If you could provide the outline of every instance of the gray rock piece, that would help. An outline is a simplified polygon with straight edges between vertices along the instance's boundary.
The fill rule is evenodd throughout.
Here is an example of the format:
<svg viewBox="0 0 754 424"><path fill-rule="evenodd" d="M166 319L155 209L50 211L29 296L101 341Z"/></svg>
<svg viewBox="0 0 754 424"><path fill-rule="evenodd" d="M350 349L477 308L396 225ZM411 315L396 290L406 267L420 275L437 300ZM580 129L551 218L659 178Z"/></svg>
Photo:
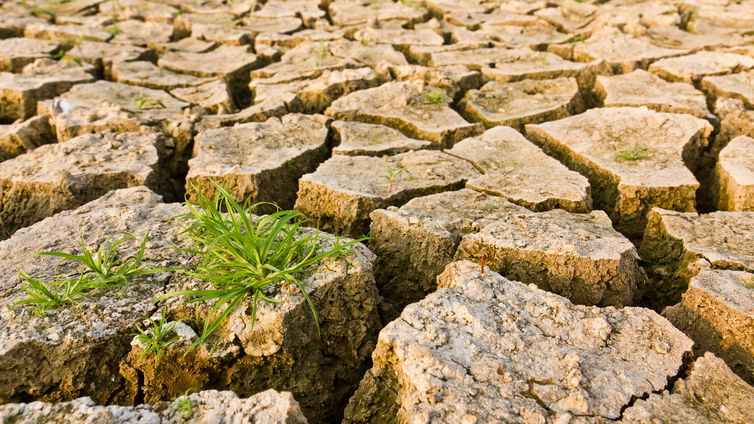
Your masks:
<svg viewBox="0 0 754 424"><path fill-rule="evenodd" d="M332 153L353 156L372 156L393 155L414 150L431 149L432 143L428 141L415 139L407 137L395 129L382 125L345 121L336 121L331 124L339 144L333 148Z"/></svg>
<svg viewBox="0 0 754 424"><path fill-rule="evenodd" d="M60 43L55 41L47 40L38 40L26 38L11 38L0 40L0 72L20 72L23 67L32 62L38 59L48 58L60 48Z"/></svg>
<svg viewBox="0 0 754 424"><path fill-rule="evenodd" d="M747 107L754 110L754 70L751 71L719 76L708 76L703 78L700 87L717 98L730 98L742 100Z"/></svg>
<svg viewBox="0 0 754 424"><path fill-rule="evenodd" d="M714 185L713 190L718 196L717 206L719 210L740 211L754 211L754 138L741 136L731 140L721 152L715 169L713 181Z"/></svg>
<svg viewBox="0 0 754 424"><path fill-rule="evenodd" d="M619 108L592 109L580 115L546 123L526 126L527 137L571 168L589 178L595 207L607 211L618 230L632 237L641 237L649 210L654 206L683 211L694 211L696 194L699 185L693 173L702 164L702 153L709 143L708 137L713 127L705 121L688 115L655 112L644 108Z"/></svg>
<svg viewBox="0 0 754 424"><path fill-rule="evenodd" d="M754 68L754 58L746 56L729 53L711 52L703 51L690 55L665 59L655 62L649 67L649 71L656 74L665 79L672 81L679 81L689 83L697 83L707 76L728 74L742 71Z"/></svg>
<svg viewBox="0 0 754 424"><path fill-rule="evenodd" d="M48 116L42 115L11 125L0 125L0 162L15 157L28 151L32 150L41 145L56 142L54 134L50 125Z"/></svg>
<svg viewBox="0 0 754 424"><path fill-rule="evenodd" d="M273 118L261 123L251 123L205 131L196 136L194 157L189 162L189 171L186 179L187 191L191 191L193 187L200 188L205 195L213 196L215 191L212 181L227 188L239 201L264 202L273 202L283 209L290 209L294 205L299 178L306 173L313 172L328 156L327 142L328 130L325 125L326 118L319 116L310 116L298 114L291 114L278 118ZM263 207L259 211L271 211L275 208Z"/></svg>
<svg viewBox="0 0 754 424"><path fill-rule="evenodd" d="M156 66L150 62L146 61L132 61L128 62L118 62L114 64L111 69L111 74L114 81L120 83L145 87L153 89L171 90L175 88L192 87L199 86L212 80L209 78L201 78L174 72Z"/></svg>
<svg viewBox="0 0 754 424"><path fill-rule="evenodd" d="M450 264L438 279L439 291L406 308L400 318L382 329L373 357L373 364L345 411L345 423L387 422L397 420L445 423L566 421L576 415L593 421L618 419L624 406L629 405L634 397L665 390L668 378L677 374L693 343L666 320L650 310L639 308L616 309L575 306L562 297L506 279L491 271L480 272L478 264L463 261Z"/></svg>

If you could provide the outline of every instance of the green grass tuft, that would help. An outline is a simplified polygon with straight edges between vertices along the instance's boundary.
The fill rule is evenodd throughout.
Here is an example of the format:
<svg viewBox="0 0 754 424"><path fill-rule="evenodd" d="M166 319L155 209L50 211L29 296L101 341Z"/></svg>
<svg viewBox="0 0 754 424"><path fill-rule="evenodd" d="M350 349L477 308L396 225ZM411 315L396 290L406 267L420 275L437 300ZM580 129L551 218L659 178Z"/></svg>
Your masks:
<svg viewBox="0 0 754 424"><path fill-rule="evenodd" d="M150 325L143 329L139 324L134 325L137 332L136 338L146 346L144 350L139 357L155 354L157 358L161 358L167 350L180 336L175 335L170 337L174 333L176 322L167 323L167 315L163 313L159 320L150 319Z"/></svg>
<svg viewBox="0 0 754 424"><path fill-rule="evenodd" d="M620 151L615 154L616 158L621 160L628 161L638 161L650 158L649 153L647 149L639 146L635 146Z"/></svg>
<svg viewBox="0 0 754 424"><path fill-rule="evenodd" d="M19 305L30 304L34 306L32 313L38 316L45 316L48 309L56 309L60 307L79 303L89 297L85 293L96 287L89 276L81 275L76 278L70 278L65 276L61 276L54 280L49 282L43 282L36 279L21 271L18 275L23 282L23 289L29 297L16 302L11 306L14 308Z"/></svg>
<svg viewBox="0 0 754 424"><path fill-rule="evenodd" d="M269 297L271 290L283 283L294 285L309 305L318 333L320 329L320 321L312 300L306 291L305 275L309 268L326 258L337 257L365 238L338 244L327 250L322 250L320 233L302 228L303 222L300 212L279 210L267 216L253 217L252 213L256 207L264 203L240 205L221 185L215 184L215 198L210 198L194 187L195 201L186 201L189 212L177 218L186 223L183 234L195 244L194 248L185 250L201 258L201 262L187 274L210 284L210 288L172 292L158 297L156 301L179 296L187 296L192 298L185 303L215 301L204 321L201 336L188 348L187 353L206 340L232 312L245 302L251 302L252 328L255 323L259 302L277 303Z"/></svg>
<svg viewBox="0 0 754 424"><path fill-rule="evenodd" d="M438 88L434 88L424 92L424 96L427 101L432 104L438 104L446 102L446 93L444 89Z"/></svg>

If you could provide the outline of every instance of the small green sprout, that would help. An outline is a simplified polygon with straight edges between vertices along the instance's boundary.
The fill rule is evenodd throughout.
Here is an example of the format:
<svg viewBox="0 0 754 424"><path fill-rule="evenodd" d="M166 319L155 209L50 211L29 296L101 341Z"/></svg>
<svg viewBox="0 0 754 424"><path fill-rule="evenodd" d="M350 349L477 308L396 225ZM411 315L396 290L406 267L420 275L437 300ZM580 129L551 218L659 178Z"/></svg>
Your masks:
<svg viewBox="0 0 754 424"><path fill-rule="evenodd" d="M380 144L381 142L379 138L377 137L372 137L368 142L369 145L375 146Z"/></svg>
<svg viewBox="0 0 754 424"><path fill-rule="evenodd" d="M153 99L149 94L141 93L135 98L137 110L141 110L147 108L162 108L162 109L166 108L165 104L161 100L157 99Z"/></svg>
<svg viewBox="0 0 754 424"><path fill-rule="evenodd" d="M60 252L42 252L38 255L60 257L63 261L71 261L76 262L83 266L83 275L93 275L92 283L101 288L112 287L118 287L126 290L132 278L157 272L168 270L168 268L150 268L142 265L144 253L148 237L148 233L144 235L136 256L122 259L118 258L118 249L121 245L135 241L135 237L129 233L119 232L107 237L94 253L86 248L85 239L83 235L81 239L82 255L76 255Z"/></svg>
<svg viewBox="0 0 754 424"><path fill-rule="evenodd" d="M327 58L328 54L327 48L327 44L322 41L320 41L318 45L318 49L316 55L315 55L309 59L313 59L314 67L320 67L325 59Z"/></svg>
<svg viewBox="0 0 754 424"><path fill-rule="evenodd" d="M437 104L442 103L446 101L446 93L444 89L438 88L432 88L431 90L424 92L424 96L427 101L432 104Z"/></svg>
<svg viewBox="0 0 754 424"><path fill-rule="evenodd" d="M226 24L227 26L234 27L241 26L243 23L243 19L241 18L236 18L234 19L229 19Z"/></svg>
<svg viewBox="0 0 754 424"><path fill-rule="evenodd" d="M305 222L299 212L279 210L269 215L258 217L251 215L256 207L270 203L239 204L228 191L214 181L215 197L210 199L197 188L193 188L196 201L186 201L188 212L176 218L186 223L183 233L196 247L184 250L202 259L188 275L210 284L209 288L178 291L159 296L155 301L181 296L191 297L186 303L215 301L205 319L201 335L188 349L187 353L206 340L223 322L232 313L246 301L250 301L252 319L251 326L255 324L259 302L276 303L270 296L283 283L296 287L310 308L318 333L320 328L319 316L306 289L306 282L302 277L310 268L324 259L337 256L365 238L349 241L328 249L323 249L319 233L312 230L305 230L303 226Z"/></svg>
<svg viewBox="0 0 754 424"><path fill-rule="evenodd" d="M747 277L743 283L743 286L749 289L750 289L754 290L754 276L747 276Z"/></svg>
<svg viewBox="0 0 754 424"><path fill-rule="evenodd" d="M375 1L370 4L370 8L373 10L377 10L381 9L381 5L380 3Z"/></svg>
<svg viewBox="0 0 754 424"><path fill-rule="evenodd" d="M54 12L51 9L47 8L37 7L33 7L28 11L34 16L38 16L43 15L54 16Z"/></svg>
<svg viewBox="0 0 754 424"><path fill-rule="evenodd" d="M397 178L402 174L407 173L410 177L410 173L408 173L408 168L404 167L399 168L398 170L389 167L384 169L384 173L383 178L385 178L387 182L388 186L388 193L392 193L394 183Z"/></svg>
<svg viewBox="0 0 754 424"><path fill-rule="evenodd" d="M581 43L585 41L585 38L581 35L576 35L571 39L570 44L574 46L579 43Z"/></svg>
<svg viewBox="0 0 754 424"><path fill-rule="evenodd" d="M184 394L175 401L176 409L183 417L185 419L190 419L194 417L194 412L195 402L189 398L189 394L192 389L188 389Z"/></svg>
<svg viewBox="0 0 754 424"><path fill-rule="evenodd" d="M56 309L62 306L76 304L88 298L85 293L95 287L90 277L84 275L74 278L61 276L54 280L49 282L43 282L36 279L23 272L19 272L19 278L24 281L23 289L29 297L16 302L11 306L14 308L19 305L26 304L34 305L32 313L38 316L45 316L48 309Z"/></svg>
<svg viewBox="0 0 754 424"><path fill-rule="evenodd" d="M615 154L616 158L621 160L628 161L638 161L650 158L650 156L646 148L638 146L634 146L620 151Z"/></svg>
<svg viewBox="0 0 754 424"><path fill-rule="evenodd" d="M144 329L139 324L134 325L137 332L136 338L145 346L144 350L139 357L155 354L158 359L164 356L167 350L175 341L179 339L178 335L171 336L175 331L176 322L167 323L167 315L163 313L159 320L149 319L150 324ZM139 320L144 320L144 317Z"/></svg>
<svg viewBox="0 0 754 424"><path fill-rule="evenodd" d="M496 206L490 203L486 203L488 204L485 204L484 208L487 213L491 213L494 212Z"/></svg>

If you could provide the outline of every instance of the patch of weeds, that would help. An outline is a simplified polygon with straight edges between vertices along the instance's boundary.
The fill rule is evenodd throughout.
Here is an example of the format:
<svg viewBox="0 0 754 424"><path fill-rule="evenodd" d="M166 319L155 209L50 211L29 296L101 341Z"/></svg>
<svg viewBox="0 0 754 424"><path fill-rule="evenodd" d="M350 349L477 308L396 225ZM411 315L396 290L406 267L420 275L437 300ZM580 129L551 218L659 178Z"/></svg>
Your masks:
<svg viewBox="0 0 754 424"><path fill-rule="evenodd" d="M200 337L188 348L187 353L206 340L223 322L230 314L247 301L251 302L252 328L255 324L259 302L276 303L269 295L283 283L295 286L308 304L318 332L320 328L320 321L312 300L306 290L305 273L314 265L326 258L334 257L366 238L350 241L329 249L322 249L319 233L302 227L305 222L299 212L282 210L260 217L253 217L252 213L261 203L240 205L228 191L214 181L215 197L209 198L196 187L192 189L197 200L185 202L189 212L177 218L186 224L182 234L194 243L196 247L184 250L201 258L201 262L187 273L194 278L210 284L210 288L171 292L158 297L156 301L179 296L187 296L192 298L185 303L215 301L205 319Z"/></svg>
<svg viewBox="0 0 754 424"><path fill-rule="evenodd" d="M746 288L754 290L754 276L750 276L743 282L743 286Z"/></svg>
<svg viewBox="0 0 754 424"><path fill-rule="evenodd" d="M234 19L229 19L226 24L228 26L234 27L241 26L243 23L243 19L241 18L236 18Z"/></svg>
<svg viewBox="0 0 754 424"><path fill-rule="evenodd" d="M638 146L634 146L620 151L615 154L615 157L620 160L629 161L638 161L650 158L650 154L646 148Z"/></svg>
<svg viewBox="0 0 754 424"><path fill-rule="evenodd" d="M165 109L166 107L164 103L161 100L152 98L151 95L145 93L141 93L135 98L136 106L137 110L141 110L147 108L158 108Z"/></svg>
<svg viewBox="0 0 754 424"><path fill-rule="evenodd" d="M369 145L375 146L380 144L381 142L379 138L377 137L372 137L368 142Z"/></svg>
<svg viewBox="0 0 754 424"><path fill-rule="evenodd" d="M325 59L326 59L328 55L327 47L326 42L320 41L318 47L317 53L312 57L314 61L314 67L320 67Z"/></svg>
<svg viewBox="0 0 754 424"><path fill-rule="evenodd" d="M118 34L122 32L121 28L118 26L119 14L119 10L122 10L122 6L120 4L117 0L113 3L111 15L111 25L105 29L109 33L114 37L118 35Z"/></svg>
<svg viewBox="0 0 754 424"><path fill-rule="evenodd" d="M38 17L44 15L48 15L46 16L50 17L54 16L54 12L51 9L47 8L37 7L33 7L29 9L29 11L32 15Z"/></svg>
<svg viewBox="0 0 754 424"><path fill-rule="evenodd" d="M58 5L67 4L65 3L69 3L73 0L52 0L51 2L54 4Z"/></svg>
<svg viewBox="0 0 754 424"><path fill-rule="evenodd" d="M167 323L167 315L163 312L159 320L149 319L149 325L144 328L138 324L134 325L137 332L136 337L145 347L140 357L142 357L154 354L159 359L163 357L170 345L180 338L178 335L170 336L174 333L176 322ZM138 320L144 320L147 318L141 318Z"/></svg>
<svg viewBox="0 0 754 424"><path fill-rule="evenodd" d="M579 43L581 43L585 41L585 38L581 35L577 35L573 37L570 42L571 45L574 46Z"/></svg>
<svg viewBox="0 0 754 424"><path fill-rule="evenodd" d="M375 1L370 4L370 8L373 10L377 10L381 9L381 5L380 3Z"/></svg>
<svg viewBox="0 0 754 424"><path fill-rule="evenodd" d="M81 61L73 57L69 56L67 51L61 50L52 56L52 58L58 60L62 61L68 64L75 64L79 66L83 66ZM71 51L78 48L85 40L85 36L82 34L75 38L71 38L67 37L57 38L57 40L64 44L72 46Z"/></svg>
<svg viewBox="0 0 754 424"><path fill-rule="evenodd" d="M82 255L76 255L60 252L42 252L38 255L61 257L63 262L67 260L78 263L83 267L82 275L90 275L98 287L115 287L127 289L130 280L135 277L173 269L171 268L151 268L143 265L143 257L148 237L148 233L142 238L138 252L134 257L124 258L119 258L118 248L122 245L135 241L135 237L129 233L119 232L107 237L95 252L87 250L83 234L81 239Z"/></svg>
<svg viewBox="0 0 754 424"><path fill-rule="evenodd" d="M384 177L388 185L388 193L392 193L393 188L395 180L401 175L405 173L406 174L410 175L408 168L402 167L396 170L391 167L383 169L384 172L383 179Z"/></svg>
<svg viewBox="0 0 754 424"><path fill-rule="evenodd" d="M431 104L438 104L446 102L446 93L444 89L436 87L424 92L423 95L427 102Z"/></svg>
<svg viewBox="0 0 754 424"><path fill-rule="evenodd" d="M19 277L23 282L23 290L29 296L12 304L12 308L25 304L29 304L33 305L32 314L39 316L45 316L47 310L69 305L77 304L90 297L85 293L96 287L89 276L81 275L75 278L60 276L55 280L47 282L43 282L36 279L23 272L19 272Z"/></svg>
<svg viewBox="0 0 754 424"><path fill-rule="evenodd" d="M176 409L181 415L185 419L192 419L194 416L194 412L195 402L189 398L189 394L192 389L188 389L182 396L175 400L175 405Z"/></svg>
<svg viewBox="0 0 754 424"><path fill-rule="evenodd" d="M495 211L495 207L493 204L489 203L487 203L486 205L485 203L484 210L488 213L492 213Z"/></svg>

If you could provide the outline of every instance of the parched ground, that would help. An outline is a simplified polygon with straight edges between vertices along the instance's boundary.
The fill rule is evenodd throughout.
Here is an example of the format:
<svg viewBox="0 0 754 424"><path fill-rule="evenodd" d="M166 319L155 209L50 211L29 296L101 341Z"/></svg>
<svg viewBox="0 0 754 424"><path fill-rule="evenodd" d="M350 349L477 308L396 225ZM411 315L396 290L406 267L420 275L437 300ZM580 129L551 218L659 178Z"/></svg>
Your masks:
<svg viewBox="0 0 754 424"><path fill-rule="evenodd" d="M0 423L92 422L119 423L528 423L753 423L754 411L754 0L533 0L32 0L0 2ZM370 238L347 254L314 264L301 276L322 323L314 327L305 297L281 282L252 319L252 305L239 308L218 328L216 337L187 352L202 332L201 318L213 313L211 302L188 307L178 299L153 303L157 295L199 287L194 276L174 270L196 261L174 217L188 211L180 202L197 187L209 195L220 182L238 201L267 202L257 212L273 212L272 203L301 212L329 246L366 235ZM21 272L49 280L74 271L70 264L34 254L48 250L79 254L118 232L149 236L143 260L166 271L137 278L121 292L88 297L42 316L18 302L26 296ZM149 317L173 322L176 341L163 358L144 355L146 346L134 338L139 321ZM122 253L137 256L138 243Z"/></svg>

